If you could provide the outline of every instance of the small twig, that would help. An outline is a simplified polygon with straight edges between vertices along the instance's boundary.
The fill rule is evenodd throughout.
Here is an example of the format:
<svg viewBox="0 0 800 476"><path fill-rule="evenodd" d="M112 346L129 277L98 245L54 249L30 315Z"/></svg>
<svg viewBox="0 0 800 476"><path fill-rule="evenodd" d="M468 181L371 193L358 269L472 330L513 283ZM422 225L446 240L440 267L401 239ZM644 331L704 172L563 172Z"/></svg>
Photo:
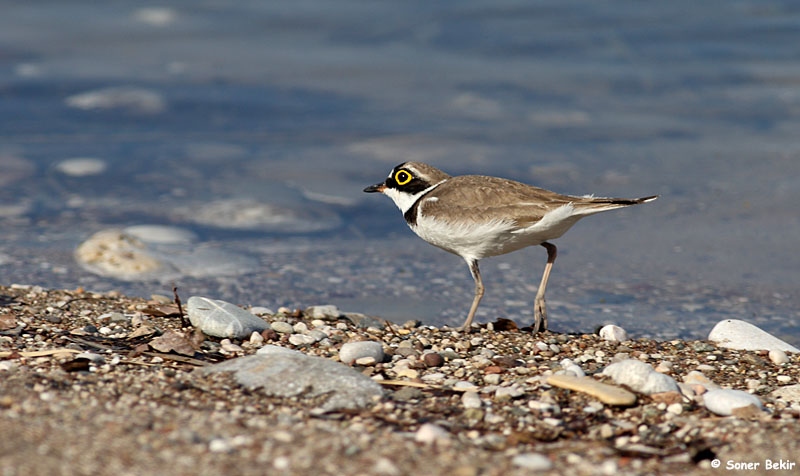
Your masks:
<svg viewBox="0 0 800 476"><path fill-rule="evenodd" d="M173 289L174 301L178 307L179 315L181 322L182 328L189 327L184 316L182 305L180 298L177 291L179 289L173 283Z"/></svg>
<svg viewBox="0 0 800 476"><path fill-rule="evenodd" d="M386 327L388 327L388 328L395 337L399 338L401 337L397 334L392 326L392 324L389 320L383 319L382 320L383 322Z"/></svg>

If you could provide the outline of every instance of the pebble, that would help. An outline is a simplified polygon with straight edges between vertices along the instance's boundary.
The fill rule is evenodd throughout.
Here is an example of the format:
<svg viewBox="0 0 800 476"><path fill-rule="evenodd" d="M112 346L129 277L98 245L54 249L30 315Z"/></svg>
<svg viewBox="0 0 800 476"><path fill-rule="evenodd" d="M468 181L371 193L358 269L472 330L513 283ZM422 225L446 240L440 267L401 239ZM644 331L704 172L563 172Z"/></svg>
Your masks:
<svg viewBox="0 0 800 476"><path fill-rule="evenodd" d="M371 366L376 364L377 362L375 358L370 356L366 357L362 357L355 360L355 364L363 366Z"/></svg>
<svg viewBox="0 0 800 476"><path fill-rule="evenodd" d="M549 346L545 343L540 341L538 342L536 342L535 345L539 351L547 351L549 350Z"/></svg>
<svg viewBox="0 0 800 476"><path fill-rule="evenodd" d="M305 316L310 319L317 319L329 321L338 319L342 314L335 305L317 305L307 308L304 312Z"/></svg>
<svg viewBox="0 0 800 476"><path fill-rule="evenodd" d="M757 327L745 321L733 319L726 319L716 324L709 334L708 339L719 344L723 347L732 349L745 350L781 350L785 352L800 352L799 349L777 338Z"/></svg>
<svg viewBox="0 0 800 476"><path fill-rule="evenodd" d="M399 377L403 377L411 379L415 379L419 377L419 373L417 370L409 368L405 368L401 370L397 373L398 378Z"/></svg>
<svg viewBox="0 0 800 476"><path fill-rule="evenodd" d="M359 342L351 342L343 344L339 352L339 357L340 361L347 364L351 364L358 359L365 357L373 357L377 363L383 361L384 355L383 346L380 342L370 341L361 341Z"/></svg>
<svg viewBox="0 0 800 476"><path fill-rule="evenodd" d="M290 334L294 332L294 329L292 325L286 322L282 321L275 321L270 324L272 329L276 332L284 334Z"/></svg>
<svg viewBox="0 0 800 476"><path fill-rule="evenodd" d="M275 354L280 353L285 354L306 355L301 352L296 350L270 344L268 344L259 349L256 353L258 355L262 355Z"/></svg>
<svg viewBox="0 0 800 476"><path fill-rule="evenodd" d="M249 339L249 343L254 346L262 346L265 340L263 336L258 332L254 331L251 335Z"/></svg>
<svg viewBox="0 0 800 476"><path fill-rule="evenodd" d="M668 373L672 371L673 367L673 366L672 362L666 361L661 361L655 369L655 371L662 373Z"/></svg>
<svg viewBox="0 0 800 476"><path fill-rule="evenodd" d="M227 339L223 339L220 343L221 349L222 351L230 353L235 353L244 352L244 349L240 346L231 342L231 341Z"/></svg>
<svg viewBox="0 0 800 476"><path fill-rule="evenodd" d="M699 371L694 370L687 373L684 377L684 383L691 385L699 385L703 387L707 390L719 389L720 387Z"/></svg>
<svg viewBox="0 0 800 476"><path fill-rule="evenodd" d="M101 365L105 363L105 358L101 355L95 353L89 352L82 352L74 356L75 359L85 359L97 365Z"/></svg>
<svg viewBox="0 0 800 476"><path fill-rule="evenodd" d="M292 334L288 339L291 344L296 346L300 346L313 344L317 340L313 337L308 335L300 334Z"/></svg>
<svg viewBox="0 0 800 476"><path fill-rule="evenodd" d="M626 331L622 328L618 326L614 325L607 325L600 329L599 334L602 339L606 341L616 342L620 342L628 340L628 336Z"/></svg>
<svg viewBox="0 0 800 476"><path fill-rule="evenodd" d="M426 366L431 367L439 367L444 364L444 359L441 354L434 352L428 352L423 355L422 359Z"/></svg>
<svg viewBox="0 0 800 476"><path fill-rule="evenodd" d="M269 324L262 319L235 305L221 300L216 300L203 297L191 296L187 303L187 312L190 322L206 334L214 337L244 339L249 338L253 332L260 332L270 328Z"/></svg>
<svg viewBox="0 0 800 476"><path fill-rule="evenodd" d="M784 375L780 375L776 377L776 380L780 383L787 383L791 382L792 378L790 376Z"/></svg>
<svg viewBox="0 0 800 476"><path fill-rule="evenodd" d="M679 390L676 381L669 376L655 371L649 364L633 359L629 359L611 364L604 369L602 373L611 377L616 384L626 385L635 391L647 394L675 391Z"/></svg>
<svg viewBox="0 0 800 476"><path fill-rule="evenodd" d="M683 411L683 405L680 403L673 403L666 407L667 412L672 413L670 414L680 415Z"/></svg>
<svg viewBox="0 0 800 476"><path fill-rule="evenodd" d="M465 381L457 381L453 386L454 389L462 389L473 390L477 391L478 389L477 385L471 382Z"/></svg>
<svg viewBox="0 0 800 476"><path fill-rule="evenodd" d="M518 385L515 384L508 387L499 387L495 392L495 399L499 401L509 400L521 396L525 394L524 390Z"/></svg>
<svg viewBox="0 0 800 476"><path fill-rule="evenodd" d="M545 456L539 453L523 453L515 456L512 460L513 465L532 472L547 471L549 470L554 466L551 460Z"/></svg>
<svg viewBox="0 0 800 476"><path fill-rule="evenodd" d="M369 316L359 313L348 313L344 316L354 324L356 328L363 329L374 328L381 329L385 329L385 324L380 320L373 317Z"/></svg>
<svg viewBox="0 0 800 476"><path fill-rule="evenodd" d="M250 308L250 312L255 315L259 316L274 315L275 313L269 308L261 306L254 306Z"/></svg>
<svg viewBox="0 0 800 476"><path fill-rule="evenodd" d="M552 375L545 380L547 384L558 387L585 393L594 397L606 404L626 406L633 405L636 401L636 396L632 393L622 388L599 382L589 377L578 377L566 375Z"/></svg>
<svg viewBox="0 0 800 476"><path fill-rule="evenodd" d="M501 378L500 374L487 374L489 375L484 375L483 379L486 384L489 385L496 385L500 383Z"/></svg>
<svg viewBox="0 0 800 476"><path fill-rule="evenodd" d="M439 426L431 423L422 424L415 433L415 441L426 444L449 444L451 437L449 433L446 430Z"/></svg>
<svg viewBox="0 0 800 476"><path fill-rule="evenodd" d="M783 350L778 349L774 349L769 352L768 357L774 364L779 365L787 363L790 361L787 355Z"/></svg>
<svg viewBox="0 0 800 476"><path fill-rule="evenodd" d="M467 391L463 393L463 394L461 399L462 403L465 408L479 408L483 405L480 397L477 392L473 391Z"/></svg>
<svg viewBox="0 0 800 476"><path fill-rule="evenodd" d="M744 391L725 389L717 389L709 391L703 395L703 403L706 408L717 415L726 416L732 415L735 409L753 405L759 409L764 408L758 397Z"/></svg>
<svg viewBox="0 0 800 476"><path fill-rule="evenodd" d="M443 373L433 373L431 374L427 374L422 377L422 380L426 382L430 382L437 383L444 381L444 380L447 376Z"/></svg>
<svg viewBox="0 0 800 476"><path fill-rule="evenodd" d="M570 359L563 359L560 363L563 369L563 375L571 375L577 377L582 377L586 375L583 369ZM555 373L561 373L560 371Z"/></svg>

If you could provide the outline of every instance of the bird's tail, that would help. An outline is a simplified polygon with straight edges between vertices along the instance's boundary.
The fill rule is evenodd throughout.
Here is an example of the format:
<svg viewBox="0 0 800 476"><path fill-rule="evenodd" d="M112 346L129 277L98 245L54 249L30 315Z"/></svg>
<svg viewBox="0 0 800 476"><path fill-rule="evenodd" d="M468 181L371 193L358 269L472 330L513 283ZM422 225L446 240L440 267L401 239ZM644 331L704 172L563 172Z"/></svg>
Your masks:
<svg viewBox="0 0 800 476"><path fill-rule="evenodd" d="M583 197L579 200L572 203L576 210L582 215L587 215L597 213L604 211L650 202L655 200L660 196L654 195L645 197L633 199Z"/></svg>

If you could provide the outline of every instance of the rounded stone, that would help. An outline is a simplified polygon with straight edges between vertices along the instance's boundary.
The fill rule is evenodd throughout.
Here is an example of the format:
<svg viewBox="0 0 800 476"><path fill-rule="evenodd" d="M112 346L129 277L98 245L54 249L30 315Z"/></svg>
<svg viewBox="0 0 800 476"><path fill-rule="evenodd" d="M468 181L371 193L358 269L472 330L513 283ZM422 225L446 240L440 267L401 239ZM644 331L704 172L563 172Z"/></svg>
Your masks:
<svg viewBox="0 0 800 476"><path fill-rule="evenodd" d="M359 342L352 342L343 344L340 350L339 355L340 361L347 364L351 364L358 359L366 357L373 357L376 362L382 362L384 355L383 346L380 342L370 341L361 341Z"/></svg>
<svg viewBox="0 0 800 476"><path fill-rule="evenodd" d="M776 349L769 351L769 358L774 364L779 365L784 364L789 362L789 359L786 353L783 350Z"/></svg>
<svg viewBox="0 0 800 476"><path fill-rule="evenodd" d="M464 407L468 409L471 408L479 408L483 405L480 397L476 391L467 391L463 393L461 400Z"/></svg>
<svg viewBox="0 0 800 476"><path fill-rule="evenodd" d="M423 355L423 361L427 367L441 367L444 363L444 358L438 353L434 352L430 352Z"/></svg>
<svg viewBox="0 0 800 476"><path fill-rule="evenodd" d="M622 328L618 326L614 325L607 325L600 329L599 334L602 339L606 341L620 342L628 340L628 336L626 331Z"/></svg>
<svg viewBox="0 0 800 476"><path fill-rule="evenodd" d="M675 391L679 390L676 382L670 376L656 372L649 364L633 359L629 359L611 364L604 369L602 373L611 377L615 383L622 385L626 385L635 391L647 394Z"/></svg>
<svg viewBox="0 0 800 476"><path fill-rule="evenodd" d="M260 332L270 328L269 324L260 318L241 308L225 301L193 296L187 301L187 313L191 324L208 335L224 338L248 339L253 332Z"/></svg>
<svg viewBox="0 0 800 476"><path fill-rule="evenodd" d="M294 332L293 326L283 321L276 321L271 323L271 328L275 331L279 333L286 334L290 334Z"/></svg>
<svg viewBox="0 0 800 476"><path fill-rule="evenodd" d="M735 409L753 405L761 410L764 407L758 397L744 391L725 389L707 391L703 396L703 401L706 408L717 415L728 416L732 414Z"/></svg>
<svg viewBox="0 0 800 476"><path fill-rule="evenodd" d="M539 453L523 453L515 456L512 460L513 465L529 471L548 471L554 466L551 460L545 456Z"/></svg>

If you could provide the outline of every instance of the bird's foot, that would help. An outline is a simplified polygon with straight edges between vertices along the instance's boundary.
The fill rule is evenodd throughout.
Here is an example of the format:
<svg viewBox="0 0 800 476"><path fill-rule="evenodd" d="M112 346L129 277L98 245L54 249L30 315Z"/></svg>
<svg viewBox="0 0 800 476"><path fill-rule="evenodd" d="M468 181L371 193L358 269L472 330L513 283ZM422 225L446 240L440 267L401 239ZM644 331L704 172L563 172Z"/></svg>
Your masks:
<svg viewBox="0 0 800 476"><path fill-rule="evenodd" d="M543 297L541 298L537 298L534 303L534 314L533 333L542 332L547 330L547 314L545 301Z"/></svg>

